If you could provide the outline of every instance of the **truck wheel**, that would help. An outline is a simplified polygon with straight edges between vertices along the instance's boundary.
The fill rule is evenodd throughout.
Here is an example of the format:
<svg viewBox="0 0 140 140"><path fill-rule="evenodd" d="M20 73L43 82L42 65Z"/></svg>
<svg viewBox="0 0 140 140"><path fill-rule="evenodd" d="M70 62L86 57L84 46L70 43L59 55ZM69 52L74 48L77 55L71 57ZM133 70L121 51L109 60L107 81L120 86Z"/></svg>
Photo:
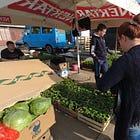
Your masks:
<svg viewBox="0 0 140 140"><path fill-rule="evenodd" d="M53 54L53 49L50 45L46 45L46 52L49 54Z"/></svg>

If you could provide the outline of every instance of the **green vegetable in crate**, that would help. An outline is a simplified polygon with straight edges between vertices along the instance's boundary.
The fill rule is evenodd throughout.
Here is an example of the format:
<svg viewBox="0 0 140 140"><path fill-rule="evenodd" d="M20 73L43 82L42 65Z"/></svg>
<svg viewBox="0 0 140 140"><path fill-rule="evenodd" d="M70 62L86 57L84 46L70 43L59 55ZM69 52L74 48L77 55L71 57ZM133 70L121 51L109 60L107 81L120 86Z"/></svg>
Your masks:
<svg viewBox="0 0 140 140"><path fill-rule="evenodd" d="M2 111L0 111L0 121L2 119L4 112Z"/></svg>
<svg viewBox="0 0 140 140"><path fill-rule="evenodd" d="M15 109L20 109L24 110L29 111L29 107L27 103L28 102L23 101L21 102L19 102L13 105L12 107Z"/></svg>
<svg viewBox="0 0 140 140"><path fill-rule="evenodd" d="M12 110L16 110L12 107L9 107L4 109L4 114L6 114L12 111Z"/></svg>
<svg viewBox="0 0 140 140"><path fill-rule="evenodd" d="M24 128L30 124L32 120L32 116L28 111L19 109L17 110L13 110L6 114L5 115L3 118L3 122L6 126L10 126L9 127L14 129L18 131L22 131L23 129Z"/></svg>
<svg viewBox="0 0 140 140"><path fill-rule="evenodd" d="M37 116L43 114L44 113L50 108L51 104L51 98L39 97L40 98L36 98L30 102L29 106L30 108L30 112L35 115Z"/></svg>

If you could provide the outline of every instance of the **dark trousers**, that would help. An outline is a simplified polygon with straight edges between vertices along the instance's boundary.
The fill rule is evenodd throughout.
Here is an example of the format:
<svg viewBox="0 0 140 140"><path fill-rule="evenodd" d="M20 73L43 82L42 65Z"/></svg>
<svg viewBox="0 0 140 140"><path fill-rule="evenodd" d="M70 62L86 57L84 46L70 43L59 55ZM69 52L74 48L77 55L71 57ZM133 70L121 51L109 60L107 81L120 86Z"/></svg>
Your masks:
<svg viewBox="0 0 140 140"><path fill-rule="evenodd" d="M102 60L96 59L94 59L94 63L95 77L96 82L97 80L100 76L102 74L106 73L108 69L108 63L107 59Z"/></svg>

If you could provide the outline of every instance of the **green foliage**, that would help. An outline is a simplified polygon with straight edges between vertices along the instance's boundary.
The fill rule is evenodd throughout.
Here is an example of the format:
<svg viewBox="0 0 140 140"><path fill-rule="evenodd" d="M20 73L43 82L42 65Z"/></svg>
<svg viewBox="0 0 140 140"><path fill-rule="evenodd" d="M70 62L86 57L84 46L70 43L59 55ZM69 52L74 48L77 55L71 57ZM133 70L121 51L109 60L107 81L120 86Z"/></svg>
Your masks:
<svg viewBox="0 0 140 140"><path fill-rule="evenodd" d="M117 59L118 57L119 59L119 55L117 54L110 54L107 56L108 62L108 63L109 68L112 64L113 60ZM94 61L92 60L86 60L84 61L83 61L82 65L83 67L93 69Z"/></svg>
<svg viewBox="0 0 140 140"><path fill-rule="evenodd" d="M83 60L82 66L86 68L91 68L92 69L93 68L93 64L94 64L93 60L85 60L84 62Z"/></svg>
<svg viewBox="0 0 140 140"><path fill-rule="evenodd" d="M43 92L42 93L41 95L46 97L50 97L51 98L53 103L57 102L66 107L70 109L75 111L79 110L80 113L99 122L105 122L111 116L112 112L113 105L114 103L114 99L111 95L110 91L109 91L105 93L98 91L100 90L90 88L85 86L84 87L79 85L78 84L77 82L70 80L72 79L67 78L62 81L61 82L54 85L50 88Z"/></svg>
<svg viewBox="0 0 140 140"><path fill-rule="evenodd" d="M118 59L120 57L116 54L110 54L107 56L108 62L108 66L111 67L113 60Z"/></svg>
<svg viewBox="0 0 140 140"><path fill-rule="evenodd" d="M48 60L53 58L53 56L49 54L39 54L38 59L42 60L40 61Z"/></svg>
<svg viewBox="0 0 140 140"><path fill-rule="evenodd" d="M3 117L4 111L0 111L0 121Z"/></svg>

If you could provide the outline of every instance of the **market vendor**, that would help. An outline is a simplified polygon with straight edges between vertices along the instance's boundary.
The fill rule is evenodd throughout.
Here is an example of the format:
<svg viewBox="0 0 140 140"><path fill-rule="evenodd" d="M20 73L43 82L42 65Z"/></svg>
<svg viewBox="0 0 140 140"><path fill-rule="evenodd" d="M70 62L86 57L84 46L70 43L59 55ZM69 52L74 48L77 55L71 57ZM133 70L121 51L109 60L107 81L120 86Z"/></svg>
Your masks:
<svg viewBox="0 0 140 140"><path fill-rule="evenodd" d="M6 48L1 51L1 55L2 61L16 60L20 60L21 58L21 60L25 59L25 55L24 54L20 49L16 48L15 49L15 45L14 42L10 41L7 41L6 43L7 47L8 48Z"/></svg>

